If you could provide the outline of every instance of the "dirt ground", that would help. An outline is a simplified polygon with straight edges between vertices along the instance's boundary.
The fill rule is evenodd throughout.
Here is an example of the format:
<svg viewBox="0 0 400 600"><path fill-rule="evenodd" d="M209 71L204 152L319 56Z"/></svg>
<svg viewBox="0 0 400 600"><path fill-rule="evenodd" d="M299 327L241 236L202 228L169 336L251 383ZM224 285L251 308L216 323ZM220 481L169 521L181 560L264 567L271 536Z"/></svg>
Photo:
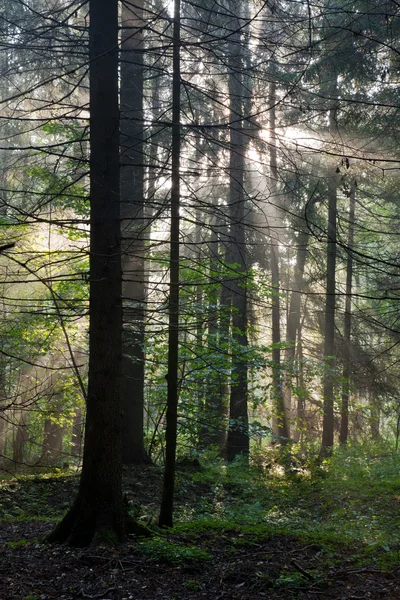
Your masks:
<svg viewBox="0 0 400 600"><path fill-rule="evenodd" d="M78 599L115 600L182 600L191 599L226 600L289 599L400 600L400 567L391 571L383 571L374 567L359 566L352 559L351 551L336 555L333 561L322 555L319 544L307 543L289 535L267 535L265 539L235 530L209 531L205 527L194 539L175 532L159 539L171 539L174 544L194 544L209 554L207 561L190 557L173 561L141 551L140 544L134 537L119 548L74 549L42 543L43 538L56 524L55 507L61 515L75 495L77 478L25 484L26 488L12 484L7 490L0 491L0 507L8 517L0 521L0 600L73 600ZM158 506L161 477L154 471L143 471L126 483L127 494L146 506ZM25 502L24 513L18 518L21 502ZM178 503L188 499L177 491Z"/></svg>

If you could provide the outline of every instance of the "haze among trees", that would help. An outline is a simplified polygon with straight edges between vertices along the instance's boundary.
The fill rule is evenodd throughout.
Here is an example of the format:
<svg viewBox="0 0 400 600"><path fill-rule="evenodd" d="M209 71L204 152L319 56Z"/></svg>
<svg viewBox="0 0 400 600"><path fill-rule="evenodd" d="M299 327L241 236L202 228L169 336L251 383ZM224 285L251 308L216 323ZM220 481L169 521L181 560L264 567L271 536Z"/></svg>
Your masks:
<svg viewBox="0 0 400 600"><path fill-rule="evenodd" d="M82 547L103 539L124 540L129 533L150 533L130 515L123 497L122 469L165 467L159 526L173 527L176 461L194 465L203 460L271 469L271 454L287 476L313 462L318 468L357 445L379 442L397 451L400 431L400 356L399 151L400 5L394 0L258 0L207 2L121 1L1 0L0 23L0 467L5 474L37 473L57 469L83 469L75 503L47 539Z"/></svg>

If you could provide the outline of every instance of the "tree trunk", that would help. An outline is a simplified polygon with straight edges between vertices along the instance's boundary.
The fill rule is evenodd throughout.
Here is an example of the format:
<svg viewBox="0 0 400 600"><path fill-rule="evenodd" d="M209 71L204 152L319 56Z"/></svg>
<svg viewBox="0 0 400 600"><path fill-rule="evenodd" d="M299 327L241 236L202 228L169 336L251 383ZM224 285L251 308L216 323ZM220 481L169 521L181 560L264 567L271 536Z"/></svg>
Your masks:
<svg viewBox="0 0 400 600"><path fill-rule="evenodd" d="M220 254L220 242L218 232L217 197L213 198L213 216L210 223L211 231L210 240L208 244L210 273L214 274L211 278L212 287L209 293L207 316L208 329L207 334L209 356L213 357L218 356L216 365L212 358L208 365L208 372L205 395L205 426L202 431L202 442L203 448L212 445L217 446L220 456L224 457L227 443L228 407L228 398L229 392L226 371L226 361L227 349L221 347L229 341L231 301L231 294L228 286L220 284L221 263L227 262Z"/></svg>
<svg viewBox="0 0 400 600"><path fill-rule="evenodd" d="M379 406L374 403L371 403L370 408L370 428L371 436L372 440L377 441L380 439L380 410Z"/></svg>
<svg viewBox="0 0 400 600"><path fill-rule="evenodd" d="M173 510L175 479L176 445L177 441L178 381L179 322L179 276L180 246L179 242L180 228L179 210L180 206L180 163L181 141L180 110L181 95L180 78L180 0L174 0L173 55L172 125L171 178L171 222L170 255L170 282L169 315L168 361L167 384L166 443L166 455L162 499L159 520L159 527L173 527Z"/></svg>
<svg viewBox="0 0 400 600"><path fill-rule="evenodd" d="M293 286L291 294L287 321L286 340L287 346L285 350L285 367L284 398L284 404L286 408L291 407L292 401L292 381L296 350L296 340L299 331L301 314L300 315L301 293L303 286L303 281L304 271L308 249L309 233L304 228L300 233L297 243L297 254L292 286ZM296 424L295 424L293 437L296 438ZM298 399L302 400L299 395ZM297 413L299 412L297 407Z"/></svg>
<svg viewBox="0 0 400 600"><path fill-rule="evenodd" d="M91 0L89 5L90 17L89 35L90 55L90 184L91 201L90 230L90 301L89 364L86 425L82 474L77 498L67 515L48 537L49 542L65 542L75 546L86 546L93 542L116 543L124 538L128 521L122 497L122 475L121 462L122 440L122 406L120 392L120 372L122 341L120 201L119 194L119 118L118 93L118 0Z"/></svg>
<svg viewBox="0 0 400 600"><path fill-rule="evenodd" d="M243 132L243 106L245 95L243 83L243 51L239 33L243 24L242 18L234 18L232 25L233 34L229 52L230 137L229 144L230 153L229 172L229 206L231 227L230 232L230 264L228 268L236 270L231 274L232 336L232 358L231 371L232 375L230 396L229 425L227 444L227 460L232 461L240 454L249 455L247 364L244 354L248 345L247 332L247 308L246 271L247 265L244 217L245 213L244 182L246 139Z"/></svg>
<svg viewBox="0 0 400 600"><path fill-rule="evenodd" d="M323 422L322 443L320 457L329 456L332 452L334 441L334 394L335 344L336 275L337 207L338 170L331 166L332 171L328 176L328 228L326 292L324 336L324 366L323 389ZM329 126L332 137L336 137L336 127L337 99L329 112ZM335 76L333 87L329 94L331 98L337 98L338 93L337 86L337 77Z"/></svg>
<svg viewBox="0 0 400 600"><path fill-rule="evenodd" d="M122 3L121 14L121 79L120 83L121 117L120 129L121 133L121 216L123 292L123 348L121 368L121 394L123 406L122 457L124 464L137 464L149 462L144 446L143 429L144 421L144 321L146 288L145 283L145 254L144 173L143 139L143 8L141 2L134 4Z"/></svg>
<svg viewBox="0 0 400 600"><path fill-rule="evenodd" d="M83 428L83 412L81 408L77 406L76 413L73 420L72 429L71 452L72 457L81 458L82 454Z"/></svg>
<svg viewBox="0 0 400 600"><path fill-rule="evenodd" d="M287 411L284 402L281 362L280 307L280 300L279 239L278 229L269 219L268 228L270 240L270 250L272 297L272 390L274 406L273 415L273 428L278 435L281 443L286 443L290 435L287 416ZM270 147L270 180L272 213L278 212L278 176L276 134L276 117L275 113L276 95L276 85L273 80L270 85L269 95L270 109L270 134L271 138ZM273 220L277 220L278 214Z"/></svg>
<svg viewBox="0 0 400 600"><path fill-rule="evenodd" d="M18 416L18 420L14 439L12 448L13 452L13 461L15 470L24 462L24 456L25 446L28 439L27 424L27 415L23 407Z"/></svg>
<svg viewBox="0 0 400 600"><path fill-rule="evenodd" d="M352 293L353 257L352 253L354 242L355 203L355 196L356 188L354 180L350 187L349 227L348 231L347 252L346 279L346 291L343 340L343 369L342 376L343 380L342 389L341 422L339 440L341 444L347 444L348 436L349 406L350 381L351 369L351 358L350 354L351 334L352 317L351 313Z"/></svg>
<svg viewBox="0 0 400 600"><path fill-rule="evenodd" d="M62 413L62 405L57 405L53 412L54 412L55 421L50 418L46 418L44 424L43 440L41 457L39 461L39 465L51 465L60 460L61 456L62 448L63 428L57 421L60 417Z"/></svg>

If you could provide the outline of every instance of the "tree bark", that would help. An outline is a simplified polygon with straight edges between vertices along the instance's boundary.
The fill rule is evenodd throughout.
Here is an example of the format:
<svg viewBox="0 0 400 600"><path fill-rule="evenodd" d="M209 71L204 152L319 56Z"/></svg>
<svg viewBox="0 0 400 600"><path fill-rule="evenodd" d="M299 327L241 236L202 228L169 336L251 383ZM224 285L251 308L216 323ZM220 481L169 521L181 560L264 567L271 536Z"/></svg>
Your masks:
<svg viewBox="0 0 400 600"><path fill-rule="evenodd" d="M64 542L76 546L86 546L94 542L116 543L124 538L129 521L123 504L121 459L122 443L122 406L120 392L120 371L122 343L120 199L119 188L119 118L118 93L118 0L91 0L89 7L90 15L89 39L90 55L90 191L91 198L90 231L90 298L89 365L86 424L82 473L77 497L70 511L48 537L49 542Z"/></svg>
<svg viewBox="0 0 400 600"><path fill-rule="evenodd" d="M178 385L179 320L179 273L180 251L179 237L180 233L180 219L179 215L180 201L180 163L181 141L180 110L181 93L180 70L180 0L175 0L174 7L173 50L172 116L171 187L171 226L170 249L170 284L169 317L168 361L167 384L166 443L166 455L162 497L159 521L159 527L173 527L173 510L175 479L176 447L177 442L178 398L179 394Z"/></svg>

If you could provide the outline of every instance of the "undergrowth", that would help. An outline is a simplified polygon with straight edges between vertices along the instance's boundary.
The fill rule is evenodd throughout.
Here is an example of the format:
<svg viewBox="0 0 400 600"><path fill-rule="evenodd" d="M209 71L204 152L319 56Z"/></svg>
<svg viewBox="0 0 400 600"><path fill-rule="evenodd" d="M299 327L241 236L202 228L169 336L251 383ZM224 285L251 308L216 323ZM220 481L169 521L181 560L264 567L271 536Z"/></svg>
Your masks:
<svg viewBox="0 0 400 600"><path fill-rule="evenodd" d="M201 458L199 470L181 469L178 473L175 518L175 527L172 531L138 543L137 550L151 559L176 563L208 561L217 545L225 544L225 551L233 554L256 544L267 544L269 539L280 536L297 540L303 544L314 544L322 562L330 565L345 560L356 566L371 565L390 571L400 564L400 457L383 444L335 449L334 456L321 465L315 460L317 452L293 446L286 450L268 449L248 466L240 459L228 467L224 462L209 455ZM77 477L54 473L50 475L22 476L0 480L0 518L4 520L54 520L62 515L75 495ZM157 520L158 504L146 485L140 485L151 475L151 485L160 488L161 472L153 469L142 473L132 472L126 482L135 516L150 524ZM283 575L282 585L288 583Z"/></svg>

